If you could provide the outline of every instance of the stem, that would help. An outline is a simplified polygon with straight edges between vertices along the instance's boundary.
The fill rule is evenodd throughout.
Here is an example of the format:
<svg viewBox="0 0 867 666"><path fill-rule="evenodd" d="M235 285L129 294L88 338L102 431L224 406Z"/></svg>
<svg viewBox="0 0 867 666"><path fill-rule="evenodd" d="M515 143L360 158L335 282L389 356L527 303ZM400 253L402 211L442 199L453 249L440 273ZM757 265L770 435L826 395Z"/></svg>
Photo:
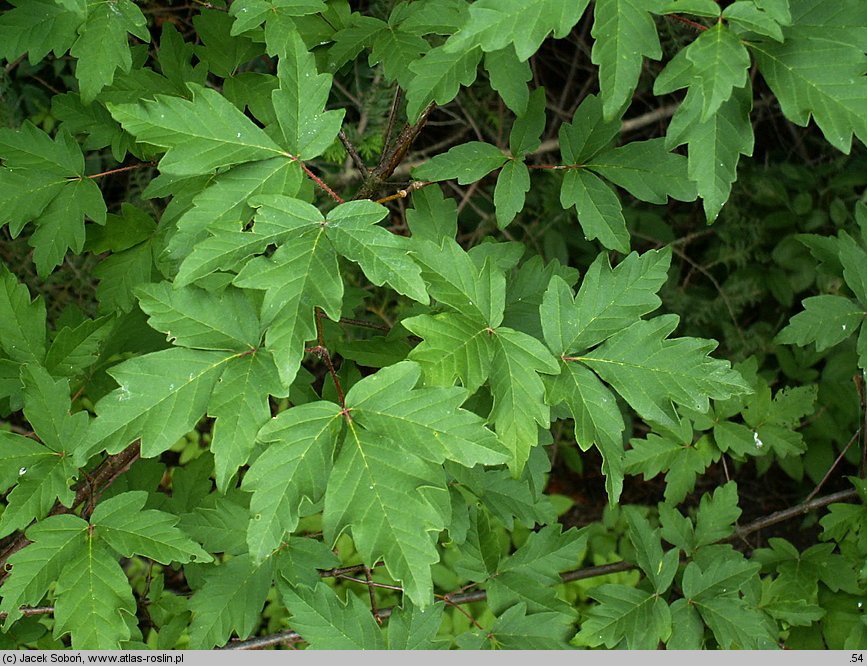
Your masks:
<svg viewBox="0 0 867 666"><path fill-rule="evenodd" d="M345 201L337 194L323 181L311 171L301 159L296 156L290 156L293 160L299 164L302 169L307 175L313 181L338 203L341 204Z"/></svg>
<svg viewBox="0 0 867 666"><path fill-rule="evenodd" d="M394 200L406 198L409 194L432 184L434 183L430 181L415 181L405 188L400 190L396 193L376 200L376 203L383 204Z"/></svg>
<svg viewBox="0 0 867 666"><path fill-rule="evenodd" d="M361 158L354 145L350 142L343 129L340 129L338 133L338 137L341 142L353 161L356 167L363 176L367 176L368 170L362 158Z"/></svg>
<svg viewBox="0 0 867 666"><path fill-rule="evenodd" d="M148 162L139 164L122 167L86 176L89 179L94 179L114 174L133 170L142 168L155 166L157 162ZM74 180L81 180L81 177L71 179Z"/></svg>
<svg viewBox="0 0 867 666"><path fill-rule="evenodd" d="M704 25L681 16L677 14L669 14L668 17L669 18L679 21L696 29L700 31L705 31L709 28Z"/></svg>

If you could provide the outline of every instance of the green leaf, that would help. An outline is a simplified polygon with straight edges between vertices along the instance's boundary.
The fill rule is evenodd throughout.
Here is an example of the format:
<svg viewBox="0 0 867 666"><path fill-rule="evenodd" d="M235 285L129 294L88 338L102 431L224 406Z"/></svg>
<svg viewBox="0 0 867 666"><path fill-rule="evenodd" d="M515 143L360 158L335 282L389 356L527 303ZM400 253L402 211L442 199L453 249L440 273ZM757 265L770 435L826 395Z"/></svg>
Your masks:
<svg viewBox="0 0 867 666"><path fill-rule="evenodd" d="M655 9L656 3L651 0L600 0L595 5L593 27L591 33L595 40L591 54L592 62L599 66L599 82L605 120L610 120L620 112L635 90L645 56L655 60L661 59L662 53L655 25L650 11Z"/></svg>
<svg viewBox="0 0 867 666"><path fill-rule="evenodd" d="M52 0L15 0L12 9L5 10L0 17L0 55L9 63L26 53L30 63L35 64L40 61L52 50L57 57L62 56L74 42L77 36L77 29L82 22L83 16L68 10Z"/></svg>
<svg viewBox="0 0 867 666"><path fill-rule="evenodd" d="M622 211L621 203L615 192L607 184L594 174L584 169L573 169L567 171L563 180L560 196L561 205L566 209L574 205L583 231L587 240L599 239L604 247L617 250L625 254L629 252L629 237Z"/></svg>
<svg viewBox="0 0 867 666"><path fill-rule="evenodd" d="M695 486L697 475L704 473L707 468L718 456L717 450L704 436L692 445L688 442L676 441L666 437L650 434L644 439L630 439L632 448L626 452L625 471L629 474L638 474L643 473L646 480L666 470L665 480L665 501L669 504L679 504Z"/></svg>
<svg viewBox="0 0 867 666"><path fill-rule="evenodd" d="M542 42L553 32L555 38L564 38L583 15L589 0L479 0L470 5L468 20L447 44L446 49L463 50L469 45L479 45L486 52L498 51L513 43L519 61L525 61L538 50Z"/></svg>
<svg viewBox="0 0 867 666"><path fill-rule="evenodd" d="M737 166L741 155L752 156L754 144L754 137L750 116L752 104L752 90L748 87L735 89L731 98L722 104L719 109L704 122L700 121L699 97L691 90L675 114L669 126L666 144L669 148L686 142L689 148L688 163L688 174L690 179L695 182L698 195L702 197L707 221L711 222L715 220L724 203L728 200L732 185L737 180Z"/></svg>
<svg viewBox="0 0 867 666"><path fill-rule="evenodd" d="M636 510L631 506L625 513L629 526L629 537L635 549L636 562L651 582L656 593L660 595L664 594L671 585L678 568L680 552L676 549L663 553L659 529L652 529L648 521Z"/></svg>
<svg viewBox="0 0 867 666"><path fill-rule="evenodd" d="M324 111L331 86L332 75L317 73L314 58L296 32L291 32L286 41L286 52L280 54L278 69L279 88L271 94L285 146L296 158L307 160L321 155L336 138L344 116L344 110Z"/></svg>
<svg viewBox="0 0 867 666"><path fill-rule="evenodd" d="M418 267L408 255L409 246L405 238L390 232L376 224L388 215L388 209L371 201L356 201L343 204L329 212L326 222L326 233L340 254L359 264L367 277L378 286L387 283L398 292L424 304L429 303L428 295Z"/></svg>
<svg viewBox="0 0 867 666"><path fill-rule="evenodd" d="M377 33L373 39L371 53L368 61L371 66L377 63L381 63L384 76L389 81L397 81L401 86L408 87L413 75L408 71L407 64L418 61L420 56L430 50L430 46L425 39L411 31L404 30L401 26L395 25L392 16L387 27Z"/></svg>
<svg viewBox="0 0 867 666"><path fill-rule="evenodd" d="M582 645L594 647L604 645L609 649L619 647L635 650L644 649L657 649L659 641L666 641L672 630L671 614L668 605L659 596L646 591L621 585L606 584L593 588L589 593L599 604L590 608L589 613L582 623L580 632L575 636L575 641Z"/></svg>
<svg viewBox="0 0 867 666"><path fill-rule="evenodd" d="M509 650L529 650L534 649L543 650L566 649L568 645L567 641L571 638L574 632L571 614L552 612L543 612L528 614L526 604L519 603L505 611L494 623L490 631L490 640L502 649Z"/></svg>
<svg viewBox="0 0 867 666"><path fill-rule="evenodd" d="M120 386L101 399L96 406L97 419L91 425L88 450L92 452L103 449L113 453L119 452L136 439L141 438L142 457L153 457L168 449L181 437L191 430L204 414L212 391L227 362L235 356L225 352L201 351L182 348L172 348L125 361L108 371Z"/></svg>
<svg viewBox="0 0 867 666"><path fill-rule="evenodd" d="M380 371L371 377L369 382L353 386L354 403L353 420L368 429L412 447L414 454L438 464L448 459L468 467L478 464L498 464L508 461L508 452L492 433L485 428L481 419L471 412L459 408L467 396L467 391L459 387L437 388L415 388L421 374L421 368L413 362L403 362Z"/></svg>
<svg viewBox="0 0 867 666"><path fill-rule="evenodd" d="M526 111L521 113L514 123L510 132L509 144L511 153L517 157L523 156L536 150L541 144L541 136L544 131L546 123L545 111L546 107L546 97L544 88L537 88L531 94L528 101Z"/></svg>
<svg viewBox="0 0 867 666"><path fill-rule="evenodd" d="M671 258L670 250L648 251L642 255L632 252L612 270L607 254L599 254L586 273L577 296L573 297L568 284L557 276L553 277L546 292L540 309L545 340L552 352L558 356L580 353L629 326L642 316L656 309L661 303L657 293L666 281Z"/></svg>
<svg viewBox="0 0 867 666"><path fill-rule="evenodd" d="M728 361L716 360L707 356L716 346L716 342L695 338L667 338L677 325L678 317L665 314L650 321L639 321L613 336L581 359L617 390L637 412L647 419L656 423L674 425L676 420L671 401L703 413L709 409L708 398L723 400L735 395L748 393L750 389L738 372L731 369Z"/></svg>
<svg viewBox="0 0 867 666"><path fill-rule="evenodd" d="M76 377L95 362L102 347L113 331L114 317L106 316L94 320L86 319L74 327L64 326L57 332L45 357L45 368L54 376Z"/></svg>
<svg viewBox="0 0 867 666"><path fill-rule="evenodd" d="M151 327L166 334L166 340L176 345L196 349L236 351L248 351L259 345L260 333L259 322L253 305L242 291L230 287L219 293L209 292L194 286L186 286L175 290L170 282L162 282L158 284L148 284L136 289L140 307L149 317L148 322Z"/></svg>
<svg viewBox="0 0 867 666"><path fill-rule="evenodd" d="M853 134L863 142L867 142L867 115L863 111L867 98L867 79L863 77L865 59L862 38L859 31L867 19L863 3L853 0L829 5L818 0L793 0L790 4L792 8L792 25L783 29L784 42L766 41L755 42L750 45L762 75L776 96L786 117L797 125L806 126L812 116L829 143L842 152L849 154Z"/></svg>
<svg viewBox="0 0 867 666"><path fill-rule="evenodd" d="M475 393L488 377L494 352L493 342L484 321L451 313L444 313L437 315L420 315L402 320L401 325L424 340L410 352L409 358L419 363L423 370L426 384L437 386L451 386L457 378L470 394Z"/></svg>
<svg viewBox="0 0 867 666"><path fill-rule="evenodd" d="M230 34L234 36L257 27L263 22L274 21L282 21L289 17L302 16L326 10L326 6L322 0L239 0L231 4L229 14L235 18Z"/></svg>
<svg viewBox="0 0 867 666"><path fill-rule="evenodd" d="M780 24L771 12L765 10L752 1L738 0L725 8L722 15L725 20L746 30L770 37L776 41L782 42L784 38Z"/></svg>
<svg viewBox="0 0 867 666"><path fill-rule="evenodd" d="M396 610L389 618L387 636L389 650L427 650L436 649L443 645L444 641L435 639L443 619L445 606L442 602L425 609L419 609L408 600L404 600L402 608Z"/></svg>
<svg viewBox="0 0 867 666"><path fill-rule="evenodd" d="M100 502L90 519L95 534L123 557L142 556L164 564L175 562L183 563L194 561L201 563L211 562L213 558L175 526L179 519L174 515L160 511L143 508L148 499L146 491L130 491Z"/></svg>
<svg viewBox="0 0 867 666"><path fill-rule="evenodd" d="M494 194L494 201L498 227L502 229L506 227L524 207L526 193L530 190L530 179L529 172L523 161L515 160L509 160L499 174Z"/></svg>
<svg viewBox="0 0 867 666"><path fill-rule="evenodd" d="M331 467L336 442L341 429L339 406L326 402L316 402L297 406L281 413L273 420L267 422L259 432L257 439L269 445L253 463L243 478L242 488L251 493L250 510L253 517L247 532L247 541L254 561L259 562L279 546L285 534L293 532L299 521L299 508L305 498L314 504L323 497Z"/></svg>
<svg viewBox="0 0 867 666"><path fill-rule="evenodd" d="M711 544L721 540L733 533L734 529L733 525L742 513L738 505L737 483L731 481L713 491L713 495L703 494L695 524L695 547Z"/></svg>
<svg viewBox="0 0 867 666"><path fill-rule="evenodd" d="M114 80L116 68L128 73L132 64L132 59L127 33L131 33L145 42L150 42L150 36L146 19L139 8L129 0L117 0L107 3L96 0L88 0L87 17L84 23L78 28L79 36L70 49L70 54L78 59L75 72L79 84L82 101L87 104L93 101L97 94Z"/></svg>
<svg viewBox="0 0 867 666"><path fill-rule="evenodd" d="M602 457L602 471L606 478L606 489L610 505L615 505L621 493L624 475L623 433L625 425L614 395L589 369L579 364L562 362L561 372L556 377L545 377L546 393L546 402L553 406L564 402L574 421L575 440L584 452L595 445Z"/></svg>
<svg viewBox="0 0 867 666"><path fill-rule="evenodd" d="M208 407L208 415L216 419L212 434L211 451L214 455L217 488L226 493L233 476L241 465L246 464L253 450L257 431L271 416L268 395L284 395L283 387L274 358L269 352L260 350L232 360L228 363L215 388Z"/></svg>
<svg viewBox="0 0 867 666"><path fill-rule="evenodd" d="M10 556L8 562L11 572L3 584L3 594L0 600L0 611L7 614L3 627L5 631L22 615L21 606L37 606L45 595L50 585L57 581L63 568L85 547L87 523L79 517L72 515L50 516L31 527L26 532L30 544Z"/></svg>
<svg viewBox="0 0 867 666"><path fill-rule="evenodd" d="M614 139L620 132L621 124L619 116L607 120L603 115L601 98L596 95L588 95L575 110L571 123L562 123L559 132L559 142L564 164L571 165L581 165L609 146Z"/></svg>
<svg viewBox="0 0 867 666"><path fill-rule="evenodd" d="M383 635L368 607L358 596L350 593L348 603L342 602L331 588L320 581L312 590L302 587L290 588L284 585L280 586L281 595L292 616L293 628L299 632L312 649L381 650L385 648Z"/></svg>
<svg viewBox="0 0 867 666"><path fill-rule="evenodd" d="M703 100L699 122L705 123L733 93L734 88L743 88L747 83L747 72L751 63L746 47L721 21L706 30L685 49L687 58L692 65L693 86Z"/></svg>
<svg viewBox="0 0 867 666"><path fill-rule="evenodd" d="M510 158L494 145L477 141L473 141L452 147L446 153L437 155L413 170L413 176L420 180L441 181L456 178L459 184L464 185L476 182L488 174L504 165Z"/></svg>
<svg viewBox="0 0 867 666"><path fill-rule="evenodd" d="M526 112L530 94L526 84L532 79L532 73L528 62L519 60L513 47L508 46L499 50L485 53L484 62L484 67L488 74L491 87L498 92L503 101L510 110L517 115L522 116Z"/></svg>
<svg viewBox="0 0 867 666"><path fill-rule="evenodd" d="M267 559L257 564L246 553L233 558L205 572L203 585L189 599L189 607L192 613L192 622L190 626L190 649L210 649L223 646L234 632L241 639L247 638L259 624L261 611L272 582L273 561Z"/></svg>
<svg viewBox="0 0 867 666"><path fill-rule="evenodd" d="M271 138L225 98L214 90L189 83L193 100L158 95L156 101L145 101L138 104L109 104L108 108L114 118L139 141L168 149L160 162L161 172L177 176L189 176L211 173L215 168L281 156L290 157Z"/></svg>
<svg viewBox="0 0 867 666"><path fill-rule="evenodd" d="M806 345L814 342L817 351L821 351L838 344L852 335L864 319L865 315L864 309L846 297L830 295L807 297L803 302L804 310L794 316L786 327L782 329L775 339L776 343Z"/></svg>
<svg viewBox="0 0 867 666"><path fill-rule="evenodd" d="M481 49L471 48L465 50L451 51L442 46L430 50L421 58L408 64L409 69L414 75L409 81L406 87L407 103L407 117L414 122L431 102L441 105L445 105L456 97L461 86L469 86L476 80L477 68L482 56Z"/></svg>
<svg viewBox="0 0 867 666"><path fill-rule="evenodd" d="M90 538L88 543L69 556L55 586L54 635L56 639L67 633L71 634L73 649L86 649L113 650L120 649L124 641L128 640L131 634L128 622L135 619L136 603L126 574L114 557Z"/></svg>
<svg viewBox="0 0 867 666"><path fill-rule="evenodd" d="M71 460L67 462L73 467L82 466L86 461L86 456L82 450L82 445L87 433L89 421L86 413L80 412L70 415L71 404L68 380L63 379L55 380L40 366L28 364L21 367L21 379L24 386L24 414L35 432L49 449L63 456L69 453Z"/></svg>
<svg viewBox="0 0 867 666"><path fill-rule="evenodd" d="M432 241L437 247L446 239L454 239L457 233L457 205L454 199L444 197L440 186L430 186L413 193L413 208L406 211L407 225L411 231L413 240L423 240Z"/></svg>
<svg viewBox="0 0 867 666"><path fill-rule="evenodd" d="M28 287L19 283L15 276L6 268L5 264L0 264L0 339L0 347L10 359L20 362L41 362L45 355L46 339L46 311L44 302L40 297L31 302Z"/></svg>
<svg viewBox="0 0 867 666"><path fill-rule="evenodd" d="M5 492L18 481L20 476L27 473L29 467L43 460L52 458L55 454L48 448L28 437L5 431L0 431L0 492Z"/></svg>
<svg viewBox="0 0 867 666"><path fill-rule="evenodd" d="M854 239L843 231L840 232L839 257L840 261L843 266L843 273L845 281L861 305L867 307L867 253L857 243Z"/></svg>
<svg viewBox="0 0 867 666"><path fill-rule="evenodd" d="M691 201L696 198L695 185L687 178L687 161L683 156L667 151L664 138L658 138L645 141L633 141L623 146L598 154L586 163L586 168L591 169L617 185L625 189L638 199L652 203L665 204L669 197L682 201Z"/></svg>
<svg viewBox="0 0 867 666"><path fill-rule="evenodd" d="M549 428L549 409L544 400L544 386L538 373L557 375L561 370L553 356L538 340L524 333L503 327L496 329L494 338L495 350L490 373L490 383L494 404L489 418L494 424L499 438L510 452L509 468L515 476L519 475L528 459L530 450L538 444L538 427Z"/></svg>

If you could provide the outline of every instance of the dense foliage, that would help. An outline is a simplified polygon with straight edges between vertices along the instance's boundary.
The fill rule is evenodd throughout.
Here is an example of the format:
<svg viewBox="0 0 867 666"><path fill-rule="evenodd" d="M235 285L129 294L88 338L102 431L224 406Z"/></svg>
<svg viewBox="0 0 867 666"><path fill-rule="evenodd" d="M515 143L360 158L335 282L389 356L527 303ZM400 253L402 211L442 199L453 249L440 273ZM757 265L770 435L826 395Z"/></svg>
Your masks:
<svg viewBox="0 0 867 666"><path fill-rule="evenodd" d="M867 394L867 211L863 191L867 178L867 5L861 0L369 0L194 0L13 0L0 12L0 109L0 508L0 647L197 648L298 644L318 648L863 648L867 643Z"/></svg>

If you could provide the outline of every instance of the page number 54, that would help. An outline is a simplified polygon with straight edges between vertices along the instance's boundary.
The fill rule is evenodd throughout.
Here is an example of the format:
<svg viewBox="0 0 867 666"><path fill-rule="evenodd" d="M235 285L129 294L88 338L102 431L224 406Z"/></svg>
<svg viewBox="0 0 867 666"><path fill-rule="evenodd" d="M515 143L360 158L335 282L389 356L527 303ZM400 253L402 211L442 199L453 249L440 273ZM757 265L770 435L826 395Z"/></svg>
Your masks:
<svg viewBox="0 0 867 666"><path fill-rule="evenodd" d="M864 657L863 653L851 653L850 663L863 663L864 661Z"/></svg>

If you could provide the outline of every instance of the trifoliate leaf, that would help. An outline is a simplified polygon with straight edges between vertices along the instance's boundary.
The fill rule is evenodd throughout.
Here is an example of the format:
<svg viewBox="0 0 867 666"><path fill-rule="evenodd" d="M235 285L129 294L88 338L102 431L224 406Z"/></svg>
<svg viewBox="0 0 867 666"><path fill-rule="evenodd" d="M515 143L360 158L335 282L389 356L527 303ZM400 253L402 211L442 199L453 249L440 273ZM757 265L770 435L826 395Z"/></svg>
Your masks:
<svg viewBox="0 0 867 666"><path fill-rule="evenodd" d="M297 406L281 413L273 420L267 422L259 432L257 439L269 445L255 461L244 476L242 488L251 493L250 511L252 516L247 535L250 553L256 562L261 561L279 546L285 534L293 532L299 521L299 506L306 497L312 504L320 500L324 494L336 443L342 424L339 407L329 402L316 402Z"/></svg>
<svg viewBox="0 0 867 666"><path fill-rule="evenodd" d="M293 16L301 16L322 11L327 8L322 0L239 0L231 4L229 14L235 18L231 31L232 37L246 31L251 30L268 21L281 21Z"/></svg>
<svg viewBox="0 0 867 666"><path fill-rule="evenodd" d="M179 519L174 515L160 511L143 508L149 496L145 491L130 491L100 502L91 518L95 534L123 557L142 556L164 564L175 562L183 563L194 561L201 563L211 562L213 558L175 526Z"/></svg>
<svg viewBox="0 0 867 666"><path fill-rule="evenodd" d="M137 438L141 438L142 457L153 457L166 450L194 427L196 423L204 414L213 388L228 362L236 356L230 353L173 348L124 361L108 371L120 386L101 399L96 406L97 419L92 423L88 439L90 452L105 449L112 453L119 452Z"/></svg>
<svg viewBox="0 0 867 666"><path fill-rule="evenodd" d="M312 649L383 650L385 646L383 635L367 605L357 595L349 594L348 604L341 601L332 589L320 581L312 590L301 586L291 588L283 583L279 585L281 595L286 606L292 614L293 628L299 632Z"/></svg>
<svg viewBox="0 0 867 666"><path fill-rule="evenodd" d="M479 180L496 169L504 165L508 160L508 156L495 146L478 141L474 141L454 146L445 153L436 156L413 170L414 177L421 180L439 181L456 178L459 184L464 185L472 183Z"/></svg>
<svg viewBox="0 0 867 666"><path fill-rule="evenodd" d="M168 149L160 162L161 172L177 176L189 176L208 173L219 167L289 155L276 144L269 136L219 93L212 89L190 84L193 100L158 95L156 101L145 101L138 104L107 105L114 118L139 141Z"/></svg>
<svg viewBox="0 0 867 666"><path fill-rule="evenodd" d="M189 607L192 613L192 622L190 626L190 649L210 649L223 646L233 634L242 639L247 638L258 625L263 605L272 583L274 561L267 559L256 565L248 554L243 554L228 560L219 566L206 570L203 586L197 590L189 600Z"/></svg>
<svg viewBox="0 0 867 666"><path fill-rule="evenodd" d="M857 0L829 4L816 0L793 0L790 4L792 11L792 25L783 29L784 42L756 41L750 45L762 75L776 96L786 117L797 125L806 126L812 116L829 143L842 152L849 154L853 134L863 142L867 142L867 115L863 112L867 98L867 81L864 77L864 50L858 27L865 24L867 7Z"/></svg>
<svg viewBox="0 0 867 666"><path fill-rule="evenodd" d="M471 45L479 45L486 52L498 51L513 43L519 60L525 62L537 49L552 31L555 38L565 37L579 20L587 6L588 0L480 0L470 5L468 20L446 45L447 50L462 50Z"/></svg>
<svg viewBox="0 0 867 666"><path fill-rule="evenodd" d="M287 36L285 53L281 53L278 68L280 87L271 94L283 140L283 145L295 156L305 160L320 156L336 138L344 116L344 110L324 111L331 86L332 75L317 73L314 57L307 49L299 34L293 31Z"/></svg>
<svg viewBox="0 0 867 666"><path fill-rule="evenodd" d="M591 33L595 40L591 55L592 62L599 66L599 81L605 119L610 120L620 112L635 90L641 70L644 56L658 61L662 55L656 28L650 11L655 9L655 3L648 0L599 0L595 6L593 27Z"/></svg>

